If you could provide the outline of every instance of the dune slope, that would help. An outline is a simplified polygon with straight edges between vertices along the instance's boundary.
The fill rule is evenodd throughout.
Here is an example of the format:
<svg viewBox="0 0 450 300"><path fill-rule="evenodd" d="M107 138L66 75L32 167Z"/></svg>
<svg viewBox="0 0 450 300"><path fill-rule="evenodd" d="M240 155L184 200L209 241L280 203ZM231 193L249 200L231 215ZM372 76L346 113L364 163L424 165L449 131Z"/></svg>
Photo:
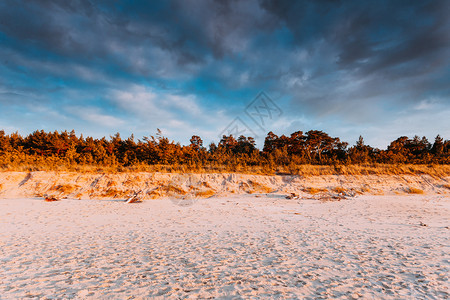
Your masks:
<svg viewBox="0 0 450 300"><path fill-rule="evenodd" d="M450 177L436 178L426 175L327 175L306 177L298 176L272 176L237 174L222 173L218 174L189 174L167 173L128 173L106 174L50 172L1 172L0 177L0 198L17 198L40 197L47 195L77 199L124 199L134 192L142 191L142 199L151 199L163 197L177 197L192 196L203 198L215 195L220 196L255 193L263 194L274 193L288 194L293 193L305 197L312 194L370 194L374 195L387 194L443 194L450 193Z"/></svg>

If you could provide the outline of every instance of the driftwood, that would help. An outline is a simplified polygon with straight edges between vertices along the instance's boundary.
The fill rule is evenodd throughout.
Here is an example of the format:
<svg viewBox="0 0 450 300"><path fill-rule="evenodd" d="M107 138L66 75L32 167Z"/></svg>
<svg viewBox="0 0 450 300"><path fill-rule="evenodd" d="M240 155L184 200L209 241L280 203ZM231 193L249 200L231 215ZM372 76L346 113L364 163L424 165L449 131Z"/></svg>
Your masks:
<svg viewBox="0 0 450 300"><path fill-rule="evenodd" d="M303 199L326 201L338 201L355 197L356 196L356 192L352 190L348 191L344 191L336 193L334 193L330 191L322 192L312 195L310 195L306 197L302 197L299 195L295 193L289 193L291 194L284 197L287 199L292 199L296 200Z"/></svg>
<svg viewBox="0 0 450 300"><path fill-rule="evenodd" d="M135 203L142 202L140 194L142 193L142 190L140 190L136 192L132 195L126 200L126 203Z"/></svg>
<svg viewBox="0 0 450 300"><path fill-rule="evenodd" d="M299 197L300 196L294 193L289 194L291 195L286 196L286 199L298 199Z"/></svg>
<svg viewBox="0 0 450 300"><path fill-rule="evenodd" d="M54 196L51 196L45 195L44 198L45 201L48 202L60 201L61 199L58 198Z"/></svg>
<svg viewBox="0 0 450 300"><path fill-rule="evenodd" d="M333 192L318 193L318 194L311 197L311 198L322 201L339 201L351 198L354 198L356 195L357 194L353 191L345 191L341 192L336 193L338 194L331 193Z"/></svg>

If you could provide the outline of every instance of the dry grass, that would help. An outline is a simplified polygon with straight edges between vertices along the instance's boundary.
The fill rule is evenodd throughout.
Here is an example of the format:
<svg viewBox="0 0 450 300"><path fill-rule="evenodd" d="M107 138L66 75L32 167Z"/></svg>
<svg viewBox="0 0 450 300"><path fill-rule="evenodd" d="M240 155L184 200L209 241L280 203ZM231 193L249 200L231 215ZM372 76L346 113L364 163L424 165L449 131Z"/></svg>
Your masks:
<svg viewBox="0 0 450 300"><path fill-rule="evenodd" d="M117 184L114 180L110 180L109 182L108 180L107 187L113 187L117 185Z"/></svg>
<svg viewBox="0 0 450 300"><path fill-rule="evenodd" d="M424 191L421 189L410 187L406 189L406 192L410 194L424 194Z"/></svg>
<svg viewBox="0 0 450 300"><path fill-rule="evenodd" d="M208 188L212 188L208 182L204 181L202 181L201 184L201 186Z"/></svg>
<svg viewBox="0 0 450 300"><path fill-rule="evenodd" d="M165 196L175 196L186 195L187 193L185 190L179 187L172 184L171 184L164 186L160 186L146 193L147 195L150 199L154 199L159 198Z"/></svg>
<svg viewBox="0 0 450 300"><path fill-rule="evenodd" d="M344 188L342 187L337 187L333 188L333 191L338 194L344 194L348 191Z"/></svg>
<svg viewBox="0 0 450 300"><path fill-rule="evenodd" d="M216 194L214 190L204 190L202 191L196 191L195 194L196 197L207 198L211 197Z"/></svg>
<svg viewBox="0 0 450 300"><path fill-rule="evenodd" d="M239 193L241 190L247 193L252 194L253 192L253 190L247 182L240 182L239 187Z"/></svg>
<svg viewBox="0 0 450 300"><path fill-rule="evenodd" d="M123 183L123 185L128 186L126 185L131 185L135 182L130 178L127 178Z"/></svg>
<svg viewBox="0 0 450 300"><path fill-rule="evenodd" d="M366 186L359 187L361 188L355 189L355 191L356 193L361 195L367 193L371 192L370 188L369 187L365 185Z"/></svg>
<svg viewBox="0 0 450 300"><path fill-rule="evenodd" d="M450 165L423 165L401 164L375 164L359 165L354 164L350 165L300 165L293 167L291 166L289 170L279 167L277 173L301 175L307 177L311 176L332 175L429 175L435 178L440 178L450 176Z"/></svg>
<svg viewBox="0 0 450 300"><path fill-rule="evenodd" d="M274 190L273 189L265 185L255 181L249 180L248 183L250 188L252 188L254 192L266 193L270 193Z"/></svg>
<svg viewBox="0 0 450 300"><path fill-rule="evenodd" d="M308 187L302 190L305 192L311 194L317 194L321 192L327 192L327 189L321 188Z"/></svg>
<svg viewBox="0 0 450 300"><path fill-rule="evenodd" d="M158 198L162 196L161 189L159 188L157 188L151 191L148 191L147 194L150 199L154 199Z"/></svg>
<svg viewBox="0 0 450 300"><path fill-rule="evenodd" d="M3 184L0 183L0 192L3 188Z"/></svg>
<svg viewBox="0 0 450 300"><path fill-rule="evenodd" d="M66 184L62 184L60 185L56 185L50 188L50 190L60 193L65 195L70 194L75 191L75 190L80 187L78 185Z"/></svg>
<svg viewBox="0 0 450 300"><path fill-rule="evenodd" d="M379 189L373 191L371 191L371 194L376 195L383 195L385 194L383 190Z"/></svg>
<svg viewBox="0 0 450 300"><path fill-rule="evenodd" d="M170 184L168 185L163 187L162 189L167 193L170 195L170 194L185 195L187 192L183 189L177 186Z"/></svg>
<svg viewBox="0 0 450 300"><path fill-rule="evenodd" d="M130 192L126 191L119 190L115 188L111 187L112 188L109 188L101 194L102 197L119 198L119 197L121 198L126 197L129 193Z"/></svg>
<svg viewBox="0 0 450 300"><path fill-rule="evenodd" d="M141 172L136 171L135 173L131 172L126 172L128 173L127 176L126 180L123 183L123 185L128 186L130 186L138 184L142 182L143 182L143 180L139 173Z"/></svg>
<svg viewBox="0 0 450 300"><path fill-rule="evenodd" d="M187 165L153 165L139 164L126 167L109 165L100 167L89 165L68 165L62 161L58 160L41 164L37 162L29 164L25 163L14 165L8 165L0 168L1 171L56 171L99 174L107 174L126 173L135 174L139 172L148 172L152 173L156 172L169 173L234 173L264 175L287 174L306 176L337 175L429 175L435 178L439 178L450 176L450 164L384 164L374 163L370 164L328 165L292 164L285 166L270 166L266 165L256 166L244 166L220 165L189 166ZM136 181L142 180L138 175Z"/></svg>
<svg viewBox="0 0 450 300"><path fill-rule="evenodd" d="M450 190L450 184L443 184L442 187ZM0 188L1 190L1 185Z"/></svg>
<svg viewBox="0 0 450 300"><path fill-rule="evenodd" d="M46 196L44 199L45 202L52 202L59 201L61 200L53 196Z"/></svg>

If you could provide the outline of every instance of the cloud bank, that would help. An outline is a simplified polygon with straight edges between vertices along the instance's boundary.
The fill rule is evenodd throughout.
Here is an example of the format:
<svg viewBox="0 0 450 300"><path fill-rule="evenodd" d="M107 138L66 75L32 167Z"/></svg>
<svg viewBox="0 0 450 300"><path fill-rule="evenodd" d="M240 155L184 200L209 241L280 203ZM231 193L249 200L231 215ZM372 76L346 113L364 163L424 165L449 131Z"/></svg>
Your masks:
<svg viewBox="0 0 450 300"><path fill-rule="evenodd" d="M36 129L55 130L72 129L96 136L108 135L118 131L126 135L134 132L136 136L153 134L158 127L171 138L186 144L193 133L212 141L236 117L242 115L245 108L260 91L265 91L283 111L283 115L265 128L281 134L299 130L322 129L353 143L361 133L368 142L381 147L400 135L426 135L431 139L438 133L450 139L450 65L450 3L446 1L277 1L273 0L223 1L70 1L7 1L0 2L0 127L27 133Z"/></svg>

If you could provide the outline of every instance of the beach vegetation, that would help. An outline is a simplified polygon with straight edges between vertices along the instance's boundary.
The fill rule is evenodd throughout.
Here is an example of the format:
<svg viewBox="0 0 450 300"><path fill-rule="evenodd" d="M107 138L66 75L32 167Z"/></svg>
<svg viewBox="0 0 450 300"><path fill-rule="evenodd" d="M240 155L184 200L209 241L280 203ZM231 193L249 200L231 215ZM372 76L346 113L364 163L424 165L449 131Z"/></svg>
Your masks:
<svg viewBox="0 0 450 300"><path fill-rule="evenodd" d="M303 191L310 194L316 194L320 193L327 192L327 189L323 188L307 187L308 188L304 188Z"/></svg>
<svg viewBox="0 0 450 300"><path fill-rule="evenodd" d="M370 147L361 136L353 146L322 131L312 130L305 133L297 131L288 136L284 135L279 136L272 132L267 133L262 150L258 149L253 137L225 135L217 142L205 147L201 136L193 135L187 146L170 140L159 131L155 135L136 140L134 135L124 139L117 133L109 137L98 138L79 136L74 131L50 132L38 130L26 136L15 133L7 134L0 129L0 171L63 171L103 173L132 172L228 173L232 172L269 175L288 174L307 176L324 175L375 175L426 174L436 177L444 177L450 175L450 142L438 135L432 144L426 138L417 136L410 138L403 136L391 142L385 150Z"/></svg>
<svg viewBox="0 0 450 300"><path fill-rule="evenodd" d="M408 187L406 190L407 193L412 194L424 194L424 191L421 189L412 187Z"/></svg>
<svg viewBox="0 0 450 300"><path fill-rule="evenodd" d="M204 198L208 198L213 196L215 195L215 191L213 190L207 189L209 190L203 190L197 191L194 193L196 197Z"/></svg>

